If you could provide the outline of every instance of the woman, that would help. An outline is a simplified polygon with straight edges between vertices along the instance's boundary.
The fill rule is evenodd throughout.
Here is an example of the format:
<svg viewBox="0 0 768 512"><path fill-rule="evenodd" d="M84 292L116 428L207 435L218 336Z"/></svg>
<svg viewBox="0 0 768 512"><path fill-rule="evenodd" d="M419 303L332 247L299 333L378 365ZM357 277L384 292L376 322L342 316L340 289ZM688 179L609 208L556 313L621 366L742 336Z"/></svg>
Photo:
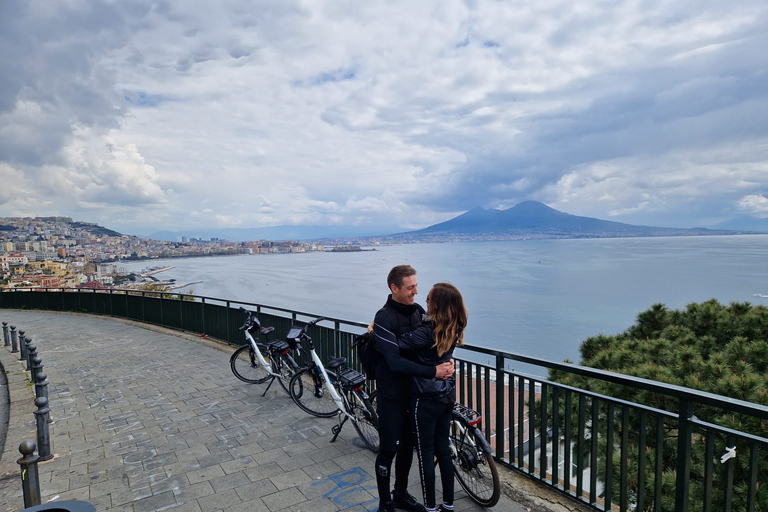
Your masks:
<svg viewBox="0 0 768 512"><path fill-rule="evenodd" d="M411 388L411 411L413 415L425 505L428 512L443 511L453 511L454 472L449 445L449 433L453 407L455 402L455 376L444 380L427 377L412 377ZM467 312L461 295L456 287L448 283L437 283L429 292L427 298L427 315L422 326L399 337L398 342L402 351L421 364L435 366L451 359L455 347L463 344L463 331L467 321ZM435 486L435 467L433 461L436 456L439 465L443 492L443 503L436 509Z"/></svg>

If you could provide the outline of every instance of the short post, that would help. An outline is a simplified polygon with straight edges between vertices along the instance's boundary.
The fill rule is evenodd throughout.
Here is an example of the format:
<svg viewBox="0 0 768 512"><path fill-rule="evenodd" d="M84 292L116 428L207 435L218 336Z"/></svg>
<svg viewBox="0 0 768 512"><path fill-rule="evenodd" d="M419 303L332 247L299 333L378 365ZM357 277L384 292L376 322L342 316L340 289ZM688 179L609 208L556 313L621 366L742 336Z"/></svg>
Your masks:
<svg viewBox="0 0 768 512"><path fill-rule="evenodd" d="M19 360L26 361L28 364L27 352L27 348L25 342L25 330L18 330L18 339L20 354Z"/></svg>
<svg viewBox="0 0 768 512"><path fill-rule="evenodd" d="M19 451L23 456L16 461L21 467L21 473L24 507L27 508L41 504L41 495L38 469L37 464L39 457L34 454L36 447L35 442L31 440L25 440L19 446Z"/></svg>
<svg viewBox="0 0 768 512"><path fill-rule="evenodd" d="M30 382L35 383L37 374L42 371L43 367L42 360L39 355L33 354L30 370Z"/></svg>
<svg viewBox="0 0 768 512"><path fill-rule="evenodd" d="M7 322L3 321L2 323L2 327L4 340L4 346L10 346L9 326Z"/></svg>
<svg viewBox="0 0 768 512"><path fill-rule="evenodd" d="M37 371L35 377L35 394L36 398L44 397L44 398L48 399L48 385L47 376L46 372L42 371Z"/></svg>
<svg viewBox="0 0 768 512"><path fill-rule="evenodd" d="M10 332L12 344L12 348L11 352L13 353L17 353L19 351L18 346L18 344L16 328L14 325L10 325Z"/></svg>
<svg viewBox="0 0 768 512"><path fill-rule="evenodd" d="M24 343L20 343L22 347L25 347L26 355L26 368L29 372L31 366L33 354L31 354L30 350L31 344L32 341L30 337L26 336L24 338Z"/></svg>
<svg viewBox="0 0 768 512"><path fill-rule="evenodd" d="M53 456L50 449L50 435L48 421L49 410L48 403L48 399L44 397L35 398L35 404L38 409L34 412L36 419L39 462L50 460Z"/></svg>

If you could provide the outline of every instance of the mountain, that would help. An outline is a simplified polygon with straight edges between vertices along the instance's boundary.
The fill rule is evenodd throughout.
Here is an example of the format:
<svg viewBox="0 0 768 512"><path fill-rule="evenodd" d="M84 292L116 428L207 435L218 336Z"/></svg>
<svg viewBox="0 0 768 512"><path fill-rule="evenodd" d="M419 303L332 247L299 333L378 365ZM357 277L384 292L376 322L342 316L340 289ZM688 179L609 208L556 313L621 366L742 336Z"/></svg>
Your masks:
<svg viewBox="0 0 768 512"><path fill-rule="evenodd" d="M507 239L512 238L583 238L669 236L717 234L735 233L733 231L715 230L700 228L685 229L634 225L572 215L556 210L536 201L526 201L506 210L475 208L450 220L419 230L406 233L398 233L397 237L438 238L442 237Z"/></svg>

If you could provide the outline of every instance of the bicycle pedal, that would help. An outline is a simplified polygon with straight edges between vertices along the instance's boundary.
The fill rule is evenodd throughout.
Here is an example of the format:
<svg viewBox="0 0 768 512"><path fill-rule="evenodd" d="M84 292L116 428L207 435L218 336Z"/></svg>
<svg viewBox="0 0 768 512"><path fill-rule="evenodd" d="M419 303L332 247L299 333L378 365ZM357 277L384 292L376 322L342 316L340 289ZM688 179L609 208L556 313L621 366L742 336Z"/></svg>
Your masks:
<svg viewBox="0 0 768 512"><path fill-rule="evenodd" d="M336 425L332 427L332 433L336 435L338 435L341 429L339 425Z"/></svg>

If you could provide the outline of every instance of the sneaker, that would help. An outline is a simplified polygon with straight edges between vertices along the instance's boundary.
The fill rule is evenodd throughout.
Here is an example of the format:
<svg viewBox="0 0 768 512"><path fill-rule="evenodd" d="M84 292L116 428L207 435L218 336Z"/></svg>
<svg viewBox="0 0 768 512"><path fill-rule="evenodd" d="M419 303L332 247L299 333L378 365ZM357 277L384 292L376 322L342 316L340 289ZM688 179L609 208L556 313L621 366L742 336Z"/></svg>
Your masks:
<svg viewBox="0 0 768 512"><path fill-rule="evenodd" d="M445 508L443 504L441 504L437 506L436 512L454 512L454 510L452 507L451 509Z"/></svg>
<svg viewBox="0 0 768 512"><path fill-rule="evenodd" d="M394 505L392 501L388 501L378 508L378 512L396 512L395 509Z"/></svg>
<svg viewBox="0 0 768 512"><path fill-rule="evenodd" d="M393 493L393 500L392 502L396 508L405 510L408 512L424 512L426 511L425 507L416 500L416 498L406 491L402 493L395 491Z"/></svg>

